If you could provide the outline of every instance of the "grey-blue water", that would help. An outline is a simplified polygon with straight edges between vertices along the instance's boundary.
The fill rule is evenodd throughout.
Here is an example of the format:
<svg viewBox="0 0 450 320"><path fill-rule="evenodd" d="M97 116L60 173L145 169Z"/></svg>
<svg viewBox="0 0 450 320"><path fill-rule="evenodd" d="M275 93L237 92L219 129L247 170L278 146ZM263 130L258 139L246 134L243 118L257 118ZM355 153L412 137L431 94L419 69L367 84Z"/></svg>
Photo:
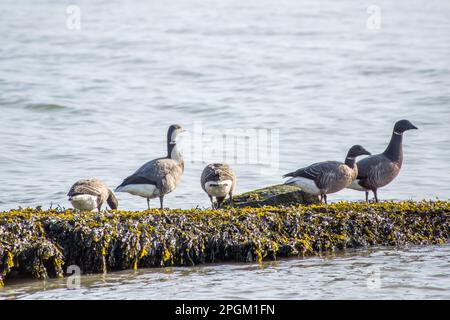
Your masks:
<svg viewBox="0 0 450 320"><path fill-rule="evenodd" d="M255 1L76 1L77 8L67 8L68 4L50 0L30 1L1 0L0 8L0 210L36 205L69 207L66 194L73 182L84 177L99 177L113 188L145 161L164 155L166 130L171 123L181 123L189 132L179 141L184 148L186 168L182 183L164 202L167 207L206 207L210 202L198 184L203 166L212 161L228 161L234 168L238 177L237 193L281 182L281 174L320 160L342 160L351 144L361 144L373 153L381 152L387 144L395 121L406 117L421 129L405 133L405 160L400 176L378 194L383 199L448 199L450 188L450 40L450 2L445 0L374 1L375 9L367 3L354 0L336 1L259 0ZM411 288L409 298L427 296L428 288L439 287L438 278L431 277L427 281ZM126 194L119 194L122 209L144 209L145 200ZM332 201L362 199L363 194L349 189L328 197ZM282 297L283 286L276 277L263 293L270 297ZM359 292L351 277L342 276L339 283L357 296ZM448 260L444 247L434 247L421 253ZM259 275L251 266L241 266L239 276L251 279ZM289 272L281 262L263 270L288 276ZM116 290L107 293L117 298L128 297L119 280ZM431 262L421 267L437 274L448 272ZM249 280L246 297L259 297ZM393 287L390 292L401 297L402 288ZM200 278L206 283L215 279L206 273ZM381 257L389 265L394 258L380 253ZM195 269L184 269L175 275L181 277ZM400 268L388 274L394 278L402 274ZM448 282L444 294L438 290L437 297L448 297ZM174 293L180 286L172 283L168 290ZM339 297L341 290L336 289L328 297ZM211 296L226 295L213 289ZM409 264L408 256L399 263ZM296 274L300 283L305 275ZM145 281L155 281L150 275Z"/></svg>
<svg viewBox="0 0 450 320"><path fill-rule="evenodd" d="M72 278L11 284L0 290L0 299L450 299L450 245L443 246L414 247L397 250L390 248L376 248L369 250L351 251L330 256L307 258L296 258L259 264L238 264L206 265L188 268L172 268L117 272L104 275L91 275L82 277L78 287L72 287L75 283Z"/></svg>

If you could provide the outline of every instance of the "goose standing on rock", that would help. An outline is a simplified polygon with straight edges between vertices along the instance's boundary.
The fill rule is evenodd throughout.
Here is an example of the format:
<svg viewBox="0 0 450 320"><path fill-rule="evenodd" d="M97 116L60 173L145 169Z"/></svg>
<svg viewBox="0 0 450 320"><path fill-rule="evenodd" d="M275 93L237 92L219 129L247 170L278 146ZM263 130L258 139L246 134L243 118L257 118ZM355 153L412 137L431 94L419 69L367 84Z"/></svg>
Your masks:
<svg viewBox="0 0 450 320"><path fill-rule="evenodd" d="M378 197L377 190L393 181L399 173L403 162L403 146L402 148L403 133L408 130L419 129L408 120L400 120L395 124L392 136L389 145L383 153L371 156L361 160L357 164L358 170L358 174L357 178L348 188L360 191L365 191L366 195L366 202L369 202L369 191L374 192L375 201L378 202Z"/></svg>
<svg viewBox="0 0 450 320"><path fill-rule="evenodd" d="M170 126L167 135L167 148L168 152L167 156L149 161L142 166L132 175L128 177L116 188L115 192L125 192L146 198L148 207L150 210L150 200L159 196L160 202L160 208L163 209L163 197L174 190L181 180L184 170L184 163L182 155L177 147L176 142L178 135L185 131L180 125L175 124Z"/></svg>
<svg viewBox="0 0 450 320"><path fill-rule="evenodd" d="M235 174L229 165L225 164L216 163L214 164L210 164L206 166L202 173L201 178L201 185L203 189L208 195L210 199L212 208L219 208L227 196L229 196L231 205L232 203L232 197L235 190L236 184L236 178ZM213 197L215 197L217 201L217 207L214 206Z"/></svg>
<svg viewBox="0 0 450 320"><path fill-rule="evenodd" d="M320 162L287 174L282 177L292 177L284 183L287 184L293 184L298 186L305 192L309 194L321 196L321 201L327 202L327 194L335 193L349 186L354 181L358 174L358 170L355 161L355 157L363 155L369 155L371 154L360 145L354 145L348 152L344 163L333 161Z"/></svg>
<svg viewBox="0 0 450 320"><path fill-rule="evenodd" d="M68 194L69 200L74 208L78 210L84 210L91 211L97 208L99 212L104 203L107 202L109 207L113 210L118 209L118 201L111 189L110 189L101 181L97 179L83 179L76 182L71 188Z"/></svg>

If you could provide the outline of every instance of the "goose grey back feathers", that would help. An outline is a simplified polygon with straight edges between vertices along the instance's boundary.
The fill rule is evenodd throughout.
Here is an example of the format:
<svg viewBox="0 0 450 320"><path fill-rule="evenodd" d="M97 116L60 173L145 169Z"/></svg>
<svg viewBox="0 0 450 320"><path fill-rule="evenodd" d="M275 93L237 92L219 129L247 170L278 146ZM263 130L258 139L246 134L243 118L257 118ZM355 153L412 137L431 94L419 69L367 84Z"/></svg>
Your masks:
<svg viewBox="0 0 450 320"><path fill-rule="evenodd" d="M184 163L180 163L168 158L157 158L146 163L130 176L126 178L116 190L121 192L123 187L131 185L151 185L156 187L149 194L142 190L128 190L130 191L122 190L133 194L147 196L150 198L154 198L158 196L168 194L174 190L181 180L182 175L184 171Z"/></svg>
<svg viewBox="0 0 450 320"><path fill-rule="evenodd" d="M377 190L385 186L394 180L400 172L403 162L403 148L402 143L403 137L403 133L408 130L419 129L407 120L400 120L395 124L390 142L386 149L383 153L371 156L361 160L357 164L358 170L359 172L357 178L348 188L366 192L366 201L368 201L369 191L373 191L376 200L378 203L378 197Z"/></svg>
<svg viewBox="0 0 450 320"><path fill-rule="evenodd" d="M96 208L100 211L103 204L107 202L109 207L114 210L118 208L118 201L114 194L101 180L97 179L81 179L74 184L71 188L68 193L69 200L72 204L75 209L80 210L86 210L90 211Z"/></svg>
<svg viewBox="0 0 450 320"><path fill-rule="evenodd" d="M203 190L207 193L210 198L212 207L215 208L213 200L214 196L217 201L217 209L228 195L232 204L232 196L235 190L236 186L236 176L234 172L229 165L225 164L217 163L206 165L203 171L201 177L201 186Z"/></svg>
<svg viewBox="0 0 450 320"><path fill-rule="evenodd" d="M357 174L357 169L356 167L352 169L341 162L335 161L328 161L313 164L305 168L300 169L294 172L286 174L284 177L295 177L287 181L286 184L290 184L296 182L297 178L305 178L314 181L318 190L309 192L317 195L322 194L334 193L344 188L356 178Z"/></svg>
<svg viewBox="0 0 450 320"><path fill-rule="evenodd" d="M326 195L340 191L350 185L356 178L358 174L358 170L355 164L355 157L362 155L370 155L370 153L362 147L358 145L354 145L348 152L344 163L335 161L330 161L315 163L309 166L287 174L282 177L292 177L284 183L287 184L294 184L299 186L304 192L315 195L320 195L326 203Z"/></svg>
<svg viewBox="0 0 450 320"><path fill-rule="evenodd" d="M131 194L143 197L147 199L148 210L150 209L149 200L159 196L161 209L163 208L163 199L165 195L175 190L180 181L184 171L184 162L182 156L177 147L176 142L177 136L184 131L179 125L173 125L169 127L167 135L167 144L168 156L155 159L148 162L141 166L137 171L127 178L116 188L116 192L127 192Z"/></svg>

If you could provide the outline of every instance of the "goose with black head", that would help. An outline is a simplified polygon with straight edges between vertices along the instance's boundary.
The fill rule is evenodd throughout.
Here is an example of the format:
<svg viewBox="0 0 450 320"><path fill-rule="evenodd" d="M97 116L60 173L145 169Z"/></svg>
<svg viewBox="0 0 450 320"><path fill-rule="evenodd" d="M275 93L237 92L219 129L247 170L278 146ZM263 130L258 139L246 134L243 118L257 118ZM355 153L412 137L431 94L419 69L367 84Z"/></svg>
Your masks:
<svg viewBox="0 0 450 320"><path fill-rule="evenodd" d="M82 179L78 181L72 186L67 195L69 198L69 200L74 208L81 211L91 211L97 208L100 213L102 205L106 202L111 209L114 210L118 208L118 201L111 189L110 189L99 179L92 178L90 179Z"/></svg>
<svg viewBox="0 0 450 320"><path fill-rule="evenodd" d="M230 166L226 164L220 163L214 163L206 166L203 171L201 177L201 186L203 190L207 193L210 199L212 208L220 208L224 200L229 197L231 205L233 203L232 199L236 186L236 176L234 172ZM217 204L215 205L213 200L214 196L216 198Z"/></svg>
<svg viewBox="0 0 450 320"><path fill-rule="evenodd" d="M358 175L358 170L355 161L356 157L363 155L370 155L370 153L360 145L354 145L348 152L344 163L336 161L329 161L316 163L309 166L287 174L283 176L283 178L292 177L284 183L287 184L291 184L299 186L303 191L309 194L321 196L321 201L327 202L327 194L335 193L349 186Z"/></svg>
<svg viewBox="0 0 450 320"><path fill-rule="evenodd" d="M369 202L369 192L372 191L376 202L378 202L378 190L390 183L397 177L400 172L403 162L403 133L409 130L415 130L419 129L408 120L400 120L395 124L390 142L386 149L383 153L371 156L363 159L357 163L358 170L358 174L357 178L348 188L360 191L364 191L366 195L366 202Z"/></svg>
<svg viewBox="0 0 450 320"><path fill-rule="evenodd" d="M184 161L181 153L177 146L177 138L181 133L185 131L180 125L174 124L169 127L167 135L167 149L168 153L166 157L157 158L146 163L138 169L135 173L128 177L116 188L115 192L125 192L146 198L148 209L150 209L150 199L156 198L160 198L160 208L163 209L164 196L174 190L180 182L184 171Z"/></svg>

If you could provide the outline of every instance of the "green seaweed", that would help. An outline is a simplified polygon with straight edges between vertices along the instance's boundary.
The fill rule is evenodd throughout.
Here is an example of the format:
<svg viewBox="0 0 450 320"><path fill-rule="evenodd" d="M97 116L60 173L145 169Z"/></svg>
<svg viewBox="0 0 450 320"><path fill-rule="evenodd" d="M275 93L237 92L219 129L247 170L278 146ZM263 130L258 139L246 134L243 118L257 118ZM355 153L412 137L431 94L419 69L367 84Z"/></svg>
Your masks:
<svg viewBox="0 0 450 320"><path fill-rule="evenodd" d="M402 246L413 244L435 244L444 243L449 240L450 201L428 201L410 202L385 202L374 204L341 202L329 205L321 204L254 208L248 207L213 210L189 209L160 210L156 209L139 212L121 211L99 212L76 212L72 210L59 210L23 209L0 212L0 285L16 276L27 276L39 279L62 277L67 266L78 265L84 273L98 273L116 270L171 266L188 266L211 262L230 261L245 262L269 260L279 257L317 255L324 252L377 245Z"/></svg>

